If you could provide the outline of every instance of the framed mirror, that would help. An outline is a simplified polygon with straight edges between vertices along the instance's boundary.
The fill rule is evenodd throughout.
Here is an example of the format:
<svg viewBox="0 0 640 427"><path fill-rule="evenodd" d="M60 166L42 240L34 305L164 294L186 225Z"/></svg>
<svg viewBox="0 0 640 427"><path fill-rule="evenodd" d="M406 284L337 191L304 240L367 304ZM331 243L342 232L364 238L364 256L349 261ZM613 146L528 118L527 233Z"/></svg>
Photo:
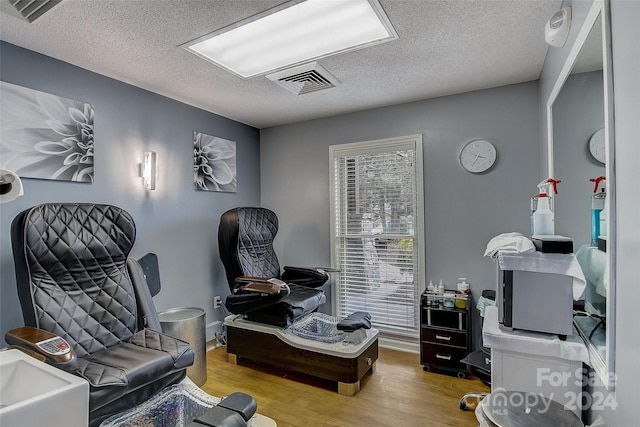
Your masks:
<svg viewBox="0 0 640 427"><path fill-rule="evenodd" d="M548 164L549 176L561 180L560 193L554 200L555 232L573 238L575 252L587 279L587 288L584 295L584 307L574 317L575 323L589 350L590 364L604 385L608 387L613 385L615 334L615 247L613 240L615 233L615 180L613 160L613 141L610 33L606 0L594 0L547 101L547 118ZM602 193L602 183L606 183L606 198L601 194L593 199L594 191ZM600 177L606 178L596 189L595 181ZM607 221L600 221L600 213Z"/></svg>

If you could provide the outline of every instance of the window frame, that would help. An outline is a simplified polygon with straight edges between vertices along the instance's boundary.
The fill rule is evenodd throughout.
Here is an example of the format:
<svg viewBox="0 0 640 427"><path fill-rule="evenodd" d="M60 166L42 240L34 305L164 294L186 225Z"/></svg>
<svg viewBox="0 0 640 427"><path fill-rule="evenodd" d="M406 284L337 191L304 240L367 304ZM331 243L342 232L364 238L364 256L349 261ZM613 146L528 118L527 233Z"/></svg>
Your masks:
<svg viewBox="0 0 640 427"><path fill-rule="evenodd" d="M414 281L418 287L415 301L416 313L419 313L420 305L420 295L425 289L426 268L425 245L426 239L424 227L424 187L422 134L414 134L405 136L333 145L329 146L330 209L330 218L331 236L330 240L331 252L331 263L333 268L339 267L337 250L338 234L336 219L337 214L336 191L336 163L334 159L351 155L358 155L395 150L406 148L415 150L416 208L414 224L414 246L418 276ZM409 349L416 350L413 345L419 345L419 332L420 324L419 317L414 332L381 333L381 338L389 340L388 344L393 347L405 347L409 342ZM337 279L332 287L332 312L334 316L338 311L338 283Z"/></svg>

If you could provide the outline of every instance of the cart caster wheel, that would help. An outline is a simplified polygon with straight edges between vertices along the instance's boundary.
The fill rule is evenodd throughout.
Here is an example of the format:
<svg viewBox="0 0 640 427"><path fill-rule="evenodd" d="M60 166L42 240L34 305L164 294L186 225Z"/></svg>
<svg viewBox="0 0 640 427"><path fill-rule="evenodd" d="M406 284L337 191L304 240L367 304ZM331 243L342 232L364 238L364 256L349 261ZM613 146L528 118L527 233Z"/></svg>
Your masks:
<svg viewBox="0 0 640 427"><path fill-rule="evenodd" d="M466 411L467 407L467 404L465 399L463 397L459 402L459 409L463 411Z"/></svg>
<svg viewBox="0 0 640 427"><path fill-rule="evenodd" d="M486 397L488 393L467 393L461 398L459 402L459 406L460 410L467 411L475 411L480 401Z"/></svg>
<svg viewBox="0 0 640 427"><path fill-rule="evenodd" d="M423 369L425 372L429 372L430 370L429 366L425 365L424 364Z"/></svg>
<svg viewBox="0 0 640 427"><path fill-rule="evenodd" d="M457 373L457 377L461 379L467 378L466 377L466 372L461 371Z"/></svg>

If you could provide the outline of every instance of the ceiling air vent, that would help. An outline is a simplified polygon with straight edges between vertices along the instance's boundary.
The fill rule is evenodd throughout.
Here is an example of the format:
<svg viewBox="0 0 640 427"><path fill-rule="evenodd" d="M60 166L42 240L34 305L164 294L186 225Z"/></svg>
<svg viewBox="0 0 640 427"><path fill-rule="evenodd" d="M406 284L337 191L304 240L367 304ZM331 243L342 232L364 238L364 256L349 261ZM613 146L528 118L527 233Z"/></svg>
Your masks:
<svg viewBox="0 0 640 427"><path fill-rule="evenodd" d="M294 67L265 76L269 79L280 85L294 94L300 95L330 88L335 87L341 83L338 79L321 66L316 62L310 63Z"/></svg>
<svg viewBox="0 0 640 427"><path fill-rule="evenodd" d="M62 1L63 0L0 0L0 9L2 11L26 20L31 23Z"/></svg>

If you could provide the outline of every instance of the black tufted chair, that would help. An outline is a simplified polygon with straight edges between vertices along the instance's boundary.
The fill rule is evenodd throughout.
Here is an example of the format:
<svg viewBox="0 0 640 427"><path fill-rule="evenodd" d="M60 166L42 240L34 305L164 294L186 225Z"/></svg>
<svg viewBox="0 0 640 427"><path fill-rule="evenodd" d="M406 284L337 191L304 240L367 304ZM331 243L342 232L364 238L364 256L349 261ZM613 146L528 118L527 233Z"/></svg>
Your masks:
<svg viewBox="0 0 640 427"><path fill-rule="evenodd" d="M159 332L157 321L145 328L145 319L153 319L156 315L148 288L137 281L127 267L127 258L135 239L135 225L130 215L120 208L108 205L80 204L44 204L29 209L19 214L12 223L12 237L18 292L25 324L59 335L68 341L77 355L77 364L69 371L86 379L90 385L90 425L95 426L111 415L139 404L164 388L182 380L186 374L186 368L194 362L194 354L187 343Z"/></svg>
<svg viewBox="0 0 640 427"><path fill-rule="evenodd" d="M315 289L326 283L329 278L326 269L302 267L284 267L282 272L272 243L278 231L278 218L274 212L266 208L246 207L238 207L225 212L221 217L218 235L219 251L226 273L228 283L232 293L226 300L226 306L233 314L245 314L249 320L285 327L291 324L296 318L316 310L326 299L323 290ZM291 290L287 293L269 294L244 290L247 283L265 281L269 279L279 279L286 283Z"/></svg>

